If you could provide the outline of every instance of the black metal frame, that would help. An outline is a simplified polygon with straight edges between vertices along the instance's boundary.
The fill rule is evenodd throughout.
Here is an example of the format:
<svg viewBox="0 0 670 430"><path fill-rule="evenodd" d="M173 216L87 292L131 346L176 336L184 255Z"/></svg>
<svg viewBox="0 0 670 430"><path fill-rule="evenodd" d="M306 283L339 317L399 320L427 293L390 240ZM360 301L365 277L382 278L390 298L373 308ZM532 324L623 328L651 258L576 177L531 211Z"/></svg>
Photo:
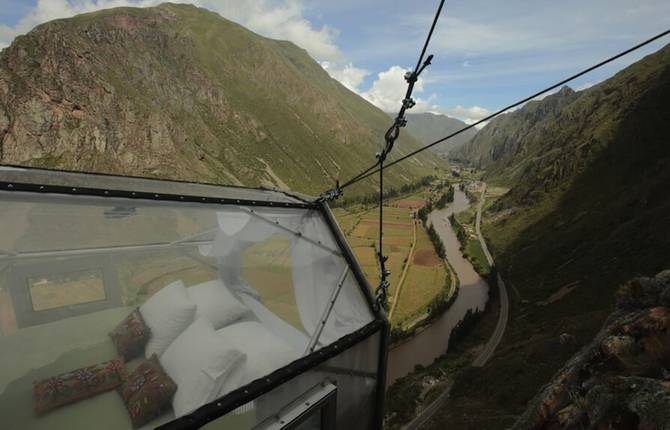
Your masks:
<svg viewBox="0 0 670 430"><path fill-rule="evenodd" d="M300 416L283 426L281 430L294 430L314 415L318 411L320 414L320 430L336 430L337 393L337 389L334 390L317 402L309 406Z"/></svg>
<svg viewBox="0 0 670 430"><path fill-rule="evenodd" d="M82 187L73 187L54 185L44 185L24 183L0 181L0 190L9 191L17 191L50 194L82 195L89 196L135 199L167 201L186 203L202 203L209 204L272 207L279 207L309 209L315 208L317 205L310 203L304 203L280 202L224 198L215 198L180 194L158 193L141 192Z"/></svg>
<svg viewBox="0 0 670 430"><path fill-rule="evenodd" d="M338 355L382 330L384 325L383 321L375 320L366 326L311 354L297 360L265 377L254 381L229 393L222 398L201 407L192 413L158 427L161 430L190 430L199 428L208 423L225 415L302 374L315 368L320 364ZM375 425L375 429L381 430L383 428Z"/></svg>
<svg viewBox="0 0 670 430"><path fill-rule="evenodd" d="M221 184L205 182L174 179L165 179L156 177L152 177L128 175L122 175L99 172L92 172L76 171L64 169L39 167L28 166L0 163L0 167L4 167L9 168L28 171L40 171L44 172L94 176L94 177L117 178L132 179L169 183L174 183L186 185L192 185L218 187L247 190L274 192L281 193L289 197L309 203L300 196L290 192L286 192L278 189L273 189L261 186L257 188L237 185Z"/></svg>
<svg viewBox="0 0 670 430"><path fill-rule="evenodd" d="M210 204L297 208L319 210L324 217L328 226L354 275L369 306L376 318L366 326L311 354L299 359L267 376L238 389L215 401L201 407L192 413L160 426L161 430L196 429L259 397L286 382L308 371L379 332L381 336L379 358L374 429L382 430L383 424L383 412L390 326L384 310L376 308L372 289L326 202L279 202L241 199L217 198L176 194L155 193L83 187L76 187L0 181L0 191L11 191L36 193L92 196ZM170 181L151 178L120 176L105 174L92 174L107 177L145 179L186 184L227 187L222 185L182 181ZM89 175L91 173L29 168L22 166L7 166L21 169ZM238 188L268 192L271 190L234 186ZM293 195L285 194L295 199Z"/></svg>

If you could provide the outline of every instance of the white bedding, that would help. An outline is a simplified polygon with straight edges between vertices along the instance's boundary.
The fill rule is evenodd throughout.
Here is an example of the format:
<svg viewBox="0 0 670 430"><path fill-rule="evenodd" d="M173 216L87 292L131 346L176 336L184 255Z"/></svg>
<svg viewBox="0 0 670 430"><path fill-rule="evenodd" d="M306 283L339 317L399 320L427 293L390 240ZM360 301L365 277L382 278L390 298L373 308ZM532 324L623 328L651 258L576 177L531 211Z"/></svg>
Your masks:
<svg viewBox="0 0 670 430"><path fill-rule="evenodd" d="M235 371L242 373L236 376L243 385L259 378L263 377L288 364L301 356L301 352L294 349L286 342L277 336L260 323L252 321L233 324L217 331L216 335L223 345L236 349L246 354L246 362Z"/></svg>
<svg viewBox="0 0 670 430"><path fill-rule="evenodd" d="M196 318L188 327L184 328L166 348L160 360L165 370L179 387L173 401L174 416L180 417L255 380L266 376L302 356L309 341L307 336L277 316L256 299L246 294L238 294L239 301L220 280L214 280L185 288L189 300L197 305ZM182 320L181 315L171 316L172 311L183 315L186 307L181 297L183 290L176 285L172 285L173 295L181 299L167 300L165 308L153 310L167 321Z"/></svg>
<svg viewBox="0 0 670 430"><path fill-rule="evenodd" d="M198 318L168 347L161 357L160 361L164 369L177 385L177 391L172 402L175 415L179 417L187 414L219 397L219 393L233 372L242 365L245 359L245 355L237 349L220 343L211 322L204 318Z"/></svg>
<svg viewBox="0 0 670 430"><path fill-rule="evenodd" d="M251 311L264 327L271 331L274 335L288 344L294 350L302 352L306 350L309 340L308 336L304 333L298 330L280 318L253 297L246 294L240 294L240 299Z"/></svg>
<svg viewBox="0 0 670 430"><path fill-rule="evenodd" d="M1 338L0 371L0 397L4 388L15 380L19 379L1 401L6 405L23 410L24 414L14 414L15 428L42 428L46 429L77 428L75 424L80 418L87 422L95 421L97 417L102 420L99 424L100 429L130 428L128 413L116 391L111 391L56 410L40 418L34 417L32 406L31 382L80 367L116 358L117 353L107 333L131 312L133 308L122 307L66 319L43 325L22 329L14 336ZM214 332L219 347L213 349L221 353L232 348L246 355L246 360L230 372L222 383L211 387L211 392L200 401L207 403L270 373L301 357L308 342L307 336L278 317L255 298L245 294L238 294L240 302L249 310L242 319ZM142 428L153 428L174 418L176 413L171 410ZM253 421L254 414L247 408L237 412L250 412L238 418ZM179 299L178 310L193 309ZM175 372L171 365L164 365L170 374ZM181 408L181 413L196 406ZM181 360L190 362L190 358L177 358ZM183 348L191 351L195 353L195 348ZM229 361L234 361L236 357L228 357ZM166 313L163 307L158 313ZM184 332L185 327L176 337Z"/></svg>
<svg viewBox="0 0 670 430"><path fill-rule="evenodd" d="M175 339L193 322L196 311L196 305L190 298L182 281L178 280L164 287L147 300L139 309L146 324L151 330L150 338L145 349L145 357L149 358L155 353L159 358Z"/></svg>
<svg viewBox="0 0 670 430"><path fill-rule="evenodd" d="M215 329L222 328L238 320L248 313L249 309L238 300L229 290L222 281L217 279L199 284L186 289L189 297L196 305L196 318L205 318L210 321Z"/></svg>

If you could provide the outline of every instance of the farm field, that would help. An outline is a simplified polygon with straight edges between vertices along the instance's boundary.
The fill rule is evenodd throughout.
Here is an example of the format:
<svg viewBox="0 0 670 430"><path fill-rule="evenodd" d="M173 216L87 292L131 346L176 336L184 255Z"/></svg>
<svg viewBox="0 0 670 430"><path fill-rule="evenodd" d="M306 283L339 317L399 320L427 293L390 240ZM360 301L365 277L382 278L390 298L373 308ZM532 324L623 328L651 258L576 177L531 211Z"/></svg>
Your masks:
<svg viewBox="0 0 670 430"><path fill-rule="evenodd" d="M417 242L411 264L399 298L399 302L393 317L393 322L398 325L407 325L423 314L428 303L449 283L447 270L443 261L435 252L432 244L425 230L418 224L417 229Z"/></svg>
<svg viewBox="0 0 670 430"><path fill-rule="evenodd" d="M384 207L384 254L388 256L387 266L390 271L389 306L393 305L392 301L399 286L399 281L405 265L410 263L391 322L395 326L406 325L426 313L426 306L448 283L448 272L444 263L435 252L426 232L418 220L414 220L414 214L426 201L430 194L426 191L390 200ZM358 260L372 287L376 288L379 282L379 269L376 255L379 229L378 210L376 206L353 205L345 208L335 208L334 213ZM413 239L413 229L416 221L416 243L412 259L408 261Z"/></svg>

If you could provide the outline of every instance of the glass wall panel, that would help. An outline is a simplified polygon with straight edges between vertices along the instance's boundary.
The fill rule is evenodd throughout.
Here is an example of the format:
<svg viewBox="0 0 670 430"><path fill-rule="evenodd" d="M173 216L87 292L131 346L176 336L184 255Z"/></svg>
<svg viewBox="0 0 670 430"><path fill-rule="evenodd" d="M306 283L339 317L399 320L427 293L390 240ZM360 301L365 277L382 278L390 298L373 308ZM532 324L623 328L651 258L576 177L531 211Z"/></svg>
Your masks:
<svg viewBox="0 0 670 430"><path fill-rule="evenodd" d="M352 332L371 322L374 317L320 212L314 210L250 207L0 191L0 405L1 427L12 429L67 429L88 428L107 429L151 428L187 413ZM269 397L254 403L254 415L276 407L277 398ZM236 415L234 429L256 420L243 413ZM329 362L345 368L361 367L358 362L341 362L335 359ZM374 387L376 363L365 370L374 374L368 378ZM314 373L312 381L332 374L325 371ZM367 379L352 378L351 385L368 384ZM290 396L299 391L301 387L285 387Z"/></svg>
<svg viewBox="0 0 670 430"><path fill-rule="evenodd" d="M316 368L297 377L233 412L202 427L207 430L251 430L260 424L266 425L285 408L316 385L327 381L337 386L337 430L368 430L374 428L373 421L376 410L376 399L379 357L381 337L380 333L376 333L365 340L324 363Z"/></svg>

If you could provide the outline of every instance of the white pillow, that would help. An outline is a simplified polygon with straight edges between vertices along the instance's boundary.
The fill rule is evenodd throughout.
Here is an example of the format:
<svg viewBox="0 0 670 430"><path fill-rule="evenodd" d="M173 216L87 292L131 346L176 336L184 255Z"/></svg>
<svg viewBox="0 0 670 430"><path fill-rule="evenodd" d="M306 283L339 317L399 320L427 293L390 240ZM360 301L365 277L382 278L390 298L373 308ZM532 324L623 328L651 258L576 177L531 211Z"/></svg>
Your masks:
<svg viewBox="0 0 670 430"><path fill-rule="evenodd" d="M239 319L250 310L236 298L220 280L213 280L187 288L187 292L192 301L196 304L197 308L196 313L196 318L205 318L211 322L215 329L224 327Z"/></svg>
<svg viewBox="0 0 670 430"><path fill-rule="evenodd" d="M279 338L258 322L251 321L232 324L215 332L222 345L237 349L246 354L245 374L241 381L245 384L265 376L299 358L301 354L290 347L283 339Z"/></svg>
<svg viewBox="0 0 670 430"><path fill-rule="evenodd" d="M226 346L219 341L210 322L200 317L194 321L168 348L160 359L161 364L168 375L173 379L177 386L177 390L173 399L173 409L177 418L189 413L219 397L219 393L230 373L243 363L245 355L239 351Z"/></svg>
<svg viewBox="0 0 670 430"><path fill-rule="evenodd" d="M151 336L147 344L145 351L146 358L150 358L155 353L160 357L172 342L193 322L196 310L196 305L189 297L182 281L178 280L168 285L156 293L145 303L139 309L145 322L151 331Z"/></svg>

